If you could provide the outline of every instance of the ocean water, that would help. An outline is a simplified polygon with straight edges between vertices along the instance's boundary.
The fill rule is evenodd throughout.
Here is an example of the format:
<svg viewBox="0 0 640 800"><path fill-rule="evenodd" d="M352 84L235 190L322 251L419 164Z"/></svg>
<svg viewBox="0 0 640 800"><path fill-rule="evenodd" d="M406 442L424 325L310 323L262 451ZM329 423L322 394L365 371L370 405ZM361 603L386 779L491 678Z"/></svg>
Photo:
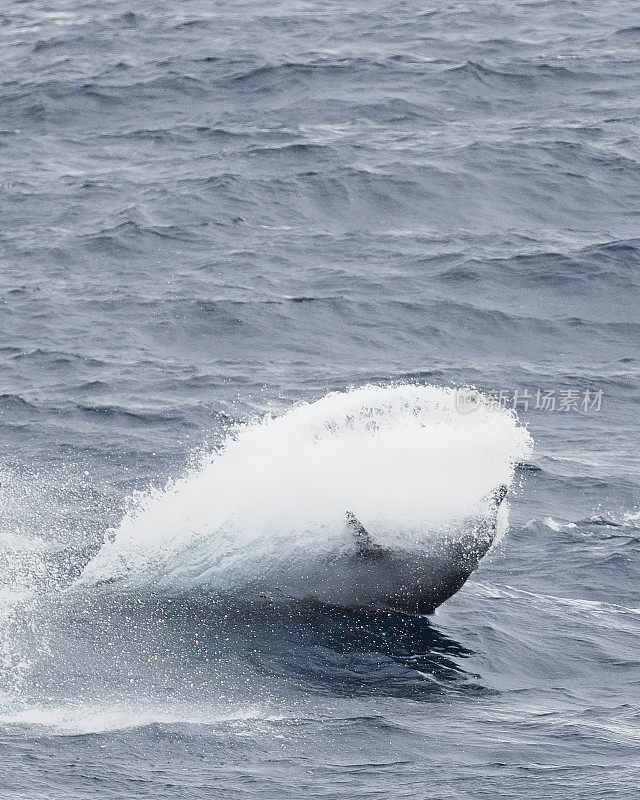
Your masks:
<svg viewBox="0 0 640 800"><path fill-rule="evenodd" d="M0 797L30 800L66 798L365 798L461 800L637 798L640 779L640 391L640 4L636 2L384 2L164 0L6 0L0 20ZM339 579L322 598L313 589L327 547L348 547L340 520L349 505L379 541L426 549L457 514L501 481L510 485L498 541L459 593L426 618L346 603ZM463 387L475 387L487 400L466 406Z"/></svg>

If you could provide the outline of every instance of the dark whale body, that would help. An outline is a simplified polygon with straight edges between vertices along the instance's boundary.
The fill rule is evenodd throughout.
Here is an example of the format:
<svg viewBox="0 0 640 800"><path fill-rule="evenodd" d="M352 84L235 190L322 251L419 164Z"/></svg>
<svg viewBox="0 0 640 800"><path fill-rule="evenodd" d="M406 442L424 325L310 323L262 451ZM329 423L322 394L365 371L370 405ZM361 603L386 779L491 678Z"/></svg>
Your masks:
<svg viewBox="0 0 640 800"><path fill-rule="evenodd" d="M461 588L493 543L496 533L498 510L507 492L507 486L501 485L485 498L483 503L484 513L464 525L460 534L442 542L438 548L424 555L408 552L387 550L374 542L369 534L352 512L346 512L346 525L357 549L347 564L342 563L342 601L348 604L351 595L353 605L392 610L416 614L429 614Z"/></svg>
<svg viewBox="0 0 640 800"><path fill-rule="evenodd" d="M498 510L507 492L507 486L501 485L480 501L474 514L458 521L451 529L425 544L421 551L414 543L408 547L385 548L375 541L352 511L345 513L345 533L336 549L333 544L326 550L302 549L299 557L292 557L289 550L271 563L263 557L259 561L261 574L251 576L250 585L244 580L226 590L217 589L214 596L220 601L226 597L238 601L238 591L249 603L308 601L330 606L355 609L392 611L410 614L429 614L460 589L492 545L496 535ZM117 577L97 580L98 585L118 584Z"/></svg>

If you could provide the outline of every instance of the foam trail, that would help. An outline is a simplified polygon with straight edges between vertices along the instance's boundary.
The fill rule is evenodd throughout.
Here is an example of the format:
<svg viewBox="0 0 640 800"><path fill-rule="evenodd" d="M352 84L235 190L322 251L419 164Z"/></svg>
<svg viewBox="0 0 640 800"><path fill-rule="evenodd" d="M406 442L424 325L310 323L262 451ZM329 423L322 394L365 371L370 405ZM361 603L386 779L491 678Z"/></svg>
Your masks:
<svg viewBox="0 0 640 800"><path fill-rule="evenodd" d="M107 582L125 590L153 586L155 591L180 594L201 590L210 594L253 591L318 596L313 587L318 565L349 553L353 548L344 524L346 510L354 512L380 546L421 554L435 546L468 516L478 512L478 502L496 486L512 482L515 463L528 455L532 439L513 414L480 402L470 414L459 413L454 390L430 386L398 385L389 387L367 386L344 393L331 393L317 402L300 404L281 416L238 427L220 450L204 457L199 465L182 478L144 496L106 538L101 550L85 568L78 583L86 586ZM324 572L322 599L341 603L339 580L327 593L327 576Z"/></svg>

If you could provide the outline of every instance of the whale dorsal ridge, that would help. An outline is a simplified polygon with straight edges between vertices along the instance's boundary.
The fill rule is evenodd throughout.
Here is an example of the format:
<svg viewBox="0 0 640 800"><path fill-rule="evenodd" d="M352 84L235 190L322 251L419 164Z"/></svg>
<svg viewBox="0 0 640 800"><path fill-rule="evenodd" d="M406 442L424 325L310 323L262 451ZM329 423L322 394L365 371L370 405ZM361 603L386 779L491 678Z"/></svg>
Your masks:
<svg viewBox="0 0 640 800"><path fill-rule="evenodd" d="M346 511L346 527L352 537L357 549L358 556L365 558L379 558L385 555L384 549L374 542L369 533L358 519L352 511Z"/></svg>

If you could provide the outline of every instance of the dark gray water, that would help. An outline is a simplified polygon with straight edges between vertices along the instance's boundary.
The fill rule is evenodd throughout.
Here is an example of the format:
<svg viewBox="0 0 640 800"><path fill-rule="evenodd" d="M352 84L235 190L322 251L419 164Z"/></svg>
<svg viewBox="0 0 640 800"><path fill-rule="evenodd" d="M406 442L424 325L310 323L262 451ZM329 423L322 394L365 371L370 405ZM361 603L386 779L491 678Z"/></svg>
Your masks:
<svg viewBox="0 0 640 800"><path fill-rule="evenodd" d="M640 779L640 519L639 514L640 4L601 2L269 2L9 0L0 11L0 449L0 795L7 798L466 798L636 798ZM161 585L165 562L179 579L185 563L162 550L153 572L147 553L137 591L68 590L140 493L186 474L195 456L219 446L234 426L352 386L397 384L473 386L487 392L530 393L517 409L536 446L516 467L508 532L461 591L429 618L304 605L215 601L204 591L165 592ZM196 466L166 511L178 539L207 517L207 491ZM249 457L232 487L251 504L260 491ZM290 446L285 438L263 475L282 474ZM286 492L270 496L274 515L296 503ZM537 392L549 392L557 408L535 409ZM321 498L327 487L314 471L307 481ZM153 536L163 520L150 521L143 535ZM390 483L403 467L389 459ZM202 576L212 566L197 549Z"/></svg>

